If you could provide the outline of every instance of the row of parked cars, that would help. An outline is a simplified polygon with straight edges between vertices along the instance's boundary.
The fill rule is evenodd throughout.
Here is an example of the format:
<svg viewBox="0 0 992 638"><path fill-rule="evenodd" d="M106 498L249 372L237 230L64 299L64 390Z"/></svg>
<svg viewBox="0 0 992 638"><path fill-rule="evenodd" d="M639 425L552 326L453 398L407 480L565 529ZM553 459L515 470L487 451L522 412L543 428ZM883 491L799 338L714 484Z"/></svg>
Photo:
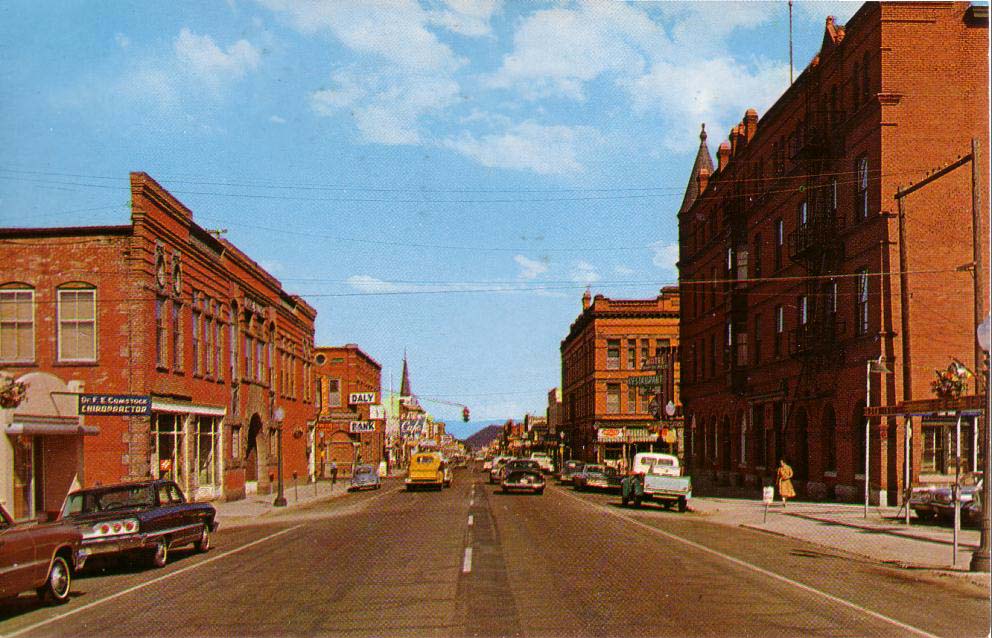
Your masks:
<svg viewBox="0 0 992 638"><path fill-rule="evenodd" d="M43 599L56 604L66 602L69 598L73 577L94 557L123 556L145 560L153 567L165 567L171 549L191 545L198 551L205 552L210 549L210 534L217 529L216 509L208 503L189 502L176 484L167 480L151 480L76 490L69 494L56 520L50 521L47 515L28 522L15 521L0 505L0 599L16 596L22 592L33 590Z"/></svg>

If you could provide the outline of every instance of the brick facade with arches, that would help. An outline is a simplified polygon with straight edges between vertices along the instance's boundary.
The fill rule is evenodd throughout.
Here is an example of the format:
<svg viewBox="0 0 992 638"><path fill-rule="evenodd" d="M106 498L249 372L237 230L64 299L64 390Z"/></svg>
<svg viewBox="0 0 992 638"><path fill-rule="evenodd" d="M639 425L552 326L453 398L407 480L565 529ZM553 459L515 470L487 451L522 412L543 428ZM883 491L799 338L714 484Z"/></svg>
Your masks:
<svg viewBox="0 0 992 638"><path fill-rule="evenodd" d="M16 376L39 370L80 385L83 393L149 396L152 414L132 417L83 415L79 420L100 433L84 437L82 469L75 480L83 486L159 476L175 477L192 497L236 499L251 491L271 492L277 466L278 437L282 434L285 477L308 474L308 430L314 411L312 368L315 310L301 298L284 291L279 282L230 242L196 225L191 211L145 173L130 174L132 213L130 226L0 229L0 299L8 310L23 310L28 321L0 325L0 331L18 335L0 348L0 368ZM276 421L277 407L285 415L281 424Z"/></svg>
<svg viewBox="0 0 992 638"><path fill-rule="evenodd" d="M905 200L905 236L900 245L897 190L970 153L973 138L979 146L980 237L989 236L988 8L961 3L906 3L867 3L843 26L827 18L820 52L762 118L751 108L718 147L716 164L711 160L705 129L679 214L683 395L690 432L694 470L700 482L757 487L783 457L792 462L799 491L813 498L859 499L864 494L866 377L868 360L883 357L891 374L871 373L871 406L929 397L934 368L946 368L953 356L977 371L972 283L972 173L967 163ZM905 425L901 417L871 422L868 472L873 501L897 502L903 489ZM912 478L930 480L949 471L937 462L948 425L917 420L913 428ZM900 305L900 251L905 252L909 306ZM903 310L913 357L907 369L903 360ZM988 297L988 244L983 242L984 286L979 298ZM969 423L969 440L975 439L977 427Z"/></svg>

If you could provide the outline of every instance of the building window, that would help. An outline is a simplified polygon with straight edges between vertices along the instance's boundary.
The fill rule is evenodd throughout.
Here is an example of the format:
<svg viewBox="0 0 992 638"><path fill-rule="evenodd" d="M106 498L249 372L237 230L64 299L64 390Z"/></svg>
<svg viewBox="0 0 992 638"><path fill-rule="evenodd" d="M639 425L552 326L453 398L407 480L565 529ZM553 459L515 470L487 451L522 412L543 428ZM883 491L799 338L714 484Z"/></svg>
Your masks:
<svg viewBox="0 0 992 638"><path fill-rule="evenodd" d="M717 340L715 334L710 334L710 349L709 353L710 361L710 372L712 376L716 375L716 354L717 345L716 347Z"/></svg>
<svg viewBox="0 0 992 638"><path fill-rule="evenodd" d="M856 204L856 220L863 220L867 218L868 214L868 187L869 183L868 172L868 160L866 156L862 156L857 159L856 166L857 179Z"/></svg>
<svg viewBox="0 0 992 638"><path fill-rule="evenodd" d="M637 406L637 388L633 386L628 386L627 413L634 414L638 413Z"/></svg>
<svg viewBox="0 0 992 638"><path fill-rule="evenodd" d="M835 279L829 282L828 295L828 302L827 306L829 315L835 315L838 308L838 283Z"/></svg>
<svg viewBox="0 0 992 638"><path fill-rule="evenodd" d="M58 349L60 361L96 361L96 291L92 289L58 290L58 312L59 330L58 339L59 345Z"/></svg>
<svg viewBox="0 0 992 638"><path fill-rule="evenodd" d="M340 407L341 405L340 381L337 379L329 379L327 384L328 392L328 398L327 403L328 407Z"/></svg>
<svg viewBox="0 0 992 638"><path fill-rule="evenodd" d="M862 92L862 102L867 103L870 101L871 90L870 81L870 60L867 50L864 54L862 66L862 76L861 80Z"/></svg>
<svg viewBox="0 0 992 638"><path fill-rule="evenodd" d="M782 305L775 306L775 330L774 353L775 357L780 357L782 354L782 344L784 329L784 309Z"/></svg>
<svg viewBox="0 0 992 638"><path fill-rule="evenodd" d="M760 233L755 235L754 239L753 258L753 278L760 278L762 274L761 265L761 246L762 238Z"/></svg>
<svg viewBox="0 0 992 638"><path fill-rule="evenodd" d="M739 447L739 461L742 466L747 464L748 429L748 424L746 415L742 417L740 426Z"/></svg>
<svg viewBox="0 0 992 638"><path fill-rule="evenodd" d="M182 304L176 300L172 300L172 305L173 369L177 372L183 372L183 339L181 318L182 310Z"/></svg>
<svg viewBox="0 0 992 638"><path fill-rule="evenodd" d="M838 182L837 178L832 178L830 184L831 211L835 213L838 207Z"/></svg>
<svg viewBox="0 0 992 638"><path fill-rule="evenodd" d="M856 320L856 334L860 335L864 335L868 333L868 322L869 316L868 309L869 283L867 269L864 268L857 271L857 297L855 310Z"/></svg>
<svg viewBox="0 0 992 638"><path fill-rule="evenodd" d="M606 368L609 370L616 370L620 369L620 340L614 340L612 339L607 341L607 351Z"/></svg>
<svg viewBox="0 0 992 638"><path fill-rule="evenodd" d="M784 224L782 219L777 219L774 224L775 228L775 267L776 271L781 270L783 263L782 256L784 244Z"/></svg>
<svg viewBox="0 0 992 638"><path fill-rule="evenodd" d="M646 365L649 355L650 348L648 339L641 339L640 358L641 366L643 369Z"/></svg>
<svg viewBox="0 0 992 638"><path fill-rule="evenodd" d="M607 384L606 411L607 414L620 414L620 384Z"/></svg>
<svg viewBox="0 0 992 638"><path fill-rule="evenodd" d="M798 298L798 320L800 326L806 326L809 318L808 309L808 297L804 295Z"/></svg>
<svg viewBox="0 0 992 638"><path fill-rule="evenodd" d="M167 365L167 331L165 315L165 299L160 297L156 298L155 307L156 337L156 366L164 369Z"/></svg>
<svg viewBox="0 0 992 638"><path fill-rule="evenodd" d="M10 289L0 291L0 361L7 362L32 362L35 356L34 341L34 305L33 301L34 291L29 289Z"/></svg>
<svg viewBox="0 0 992 638"><path fill-rule="evenodd" d="M243 380L248 381L252 380L253 368L253 359L254 353L253 340L249 333L250 328L246 326L245 328L244 341L244 369Z"/></svg>
<svg viewBox="0 0 992 638"><path fill-rule="evenodd" d="M192 327L191 330L191 338L193 361L193 374L199 376L203 371L202 361L201 332L201 312L194 304L191 308Z"/></svg>
<svg viewBox="0 0 992 638"><path fill-rule="evenodd" d="M262 339L260 338L255 340L255 364L254 377L257 382L262 383L264 380L263 374L264 364L264 345Z"/></svg>
<svg viewBox="0 0 992 638"><path fill-rule="evenodd" d="M761 362L761 315L756 315L754 319L754 364L757 365Z"/></svg>
<svg viewBox="0 0 992 638"><path fill-rule="evenodd" d="M636 339L629 339L627 342L627 369L632 370L637 369L636 344Z"/></svg>
<svg viewBox="0 0 992 638"><path fill-rule="evenodd" d="M808 221L808 204L805 200L800 203L797 212L797 218L798 224L800 228L806 225Z"/></svg>

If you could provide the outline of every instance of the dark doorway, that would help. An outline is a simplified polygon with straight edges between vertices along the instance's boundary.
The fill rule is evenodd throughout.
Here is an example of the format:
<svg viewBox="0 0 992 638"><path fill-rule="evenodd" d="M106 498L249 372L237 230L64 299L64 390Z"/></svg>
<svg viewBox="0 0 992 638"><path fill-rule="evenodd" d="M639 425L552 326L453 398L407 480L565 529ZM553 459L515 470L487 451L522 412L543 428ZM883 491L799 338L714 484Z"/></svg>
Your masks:
<svg viewBox="0 0 992 638"><path fill-rule="evenodd" d="M796 414L795 421L795 430L796 434L795 447L795 457L792 461L795 477L802 482L808 478L809 455L808 450L808 418L806 410L800 407Z"/></svg>
<svg viewBox="0 0 992 638"><path fill-rule="evenodd" d="M251 419L247 435L246 450L246 468L245 481L258 481L258 454L257 441L262 428L262 423L260 417L255 413Z"/></svg>
<svg viewBox="0 0 992 638"><path fill-rule="evenodd" d="M720 454L721 466L724 471L730 471L732 466L731 443L731 423L729 417L724 417L721 428L721 449Z"/></svg>

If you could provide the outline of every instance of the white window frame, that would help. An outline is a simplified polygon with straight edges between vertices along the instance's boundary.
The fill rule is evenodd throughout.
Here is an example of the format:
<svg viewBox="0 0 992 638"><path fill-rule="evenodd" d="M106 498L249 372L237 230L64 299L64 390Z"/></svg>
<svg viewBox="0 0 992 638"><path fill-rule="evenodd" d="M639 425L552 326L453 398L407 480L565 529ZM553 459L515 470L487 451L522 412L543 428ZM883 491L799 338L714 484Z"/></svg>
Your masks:
<svg viewBox="0 0 992 638"><path fill-rule="evenodd" d="M3 357L0 352L0 361L7 363L20 363L33 362L35 358L36 320L36 308L34 300L34 288L7 288L0 291L0 297L12 296L10 300L0 299L0 303L11 303L14 308L15 318L11 321L5 322L14 332L14 339L15 351L12 357ZM16 316L20 302L17 297L25 294L29 295L28 301L31 311L30 323L29 354L24 356L18 356L19 344L17 337L17 330L20 325L27 322L19 320ZM0 334L4 329L4 322L0 322Z"/></svg>
<svg viewBox="0 0 992 638"><path fill-rule="evenodd" d="M83 288L65 288L57 290L57 361L62 362L95 362L98 357L97 327L98 323L97 306L97 291L95 287L87 287ZM93 311L92 328L92 357L63 357L63 346L64 342L62 313L63 307L63 294L78 294L84 292L92 294L92 307ZM77 320L73 320L76 325L87 323Z"/></svg>

